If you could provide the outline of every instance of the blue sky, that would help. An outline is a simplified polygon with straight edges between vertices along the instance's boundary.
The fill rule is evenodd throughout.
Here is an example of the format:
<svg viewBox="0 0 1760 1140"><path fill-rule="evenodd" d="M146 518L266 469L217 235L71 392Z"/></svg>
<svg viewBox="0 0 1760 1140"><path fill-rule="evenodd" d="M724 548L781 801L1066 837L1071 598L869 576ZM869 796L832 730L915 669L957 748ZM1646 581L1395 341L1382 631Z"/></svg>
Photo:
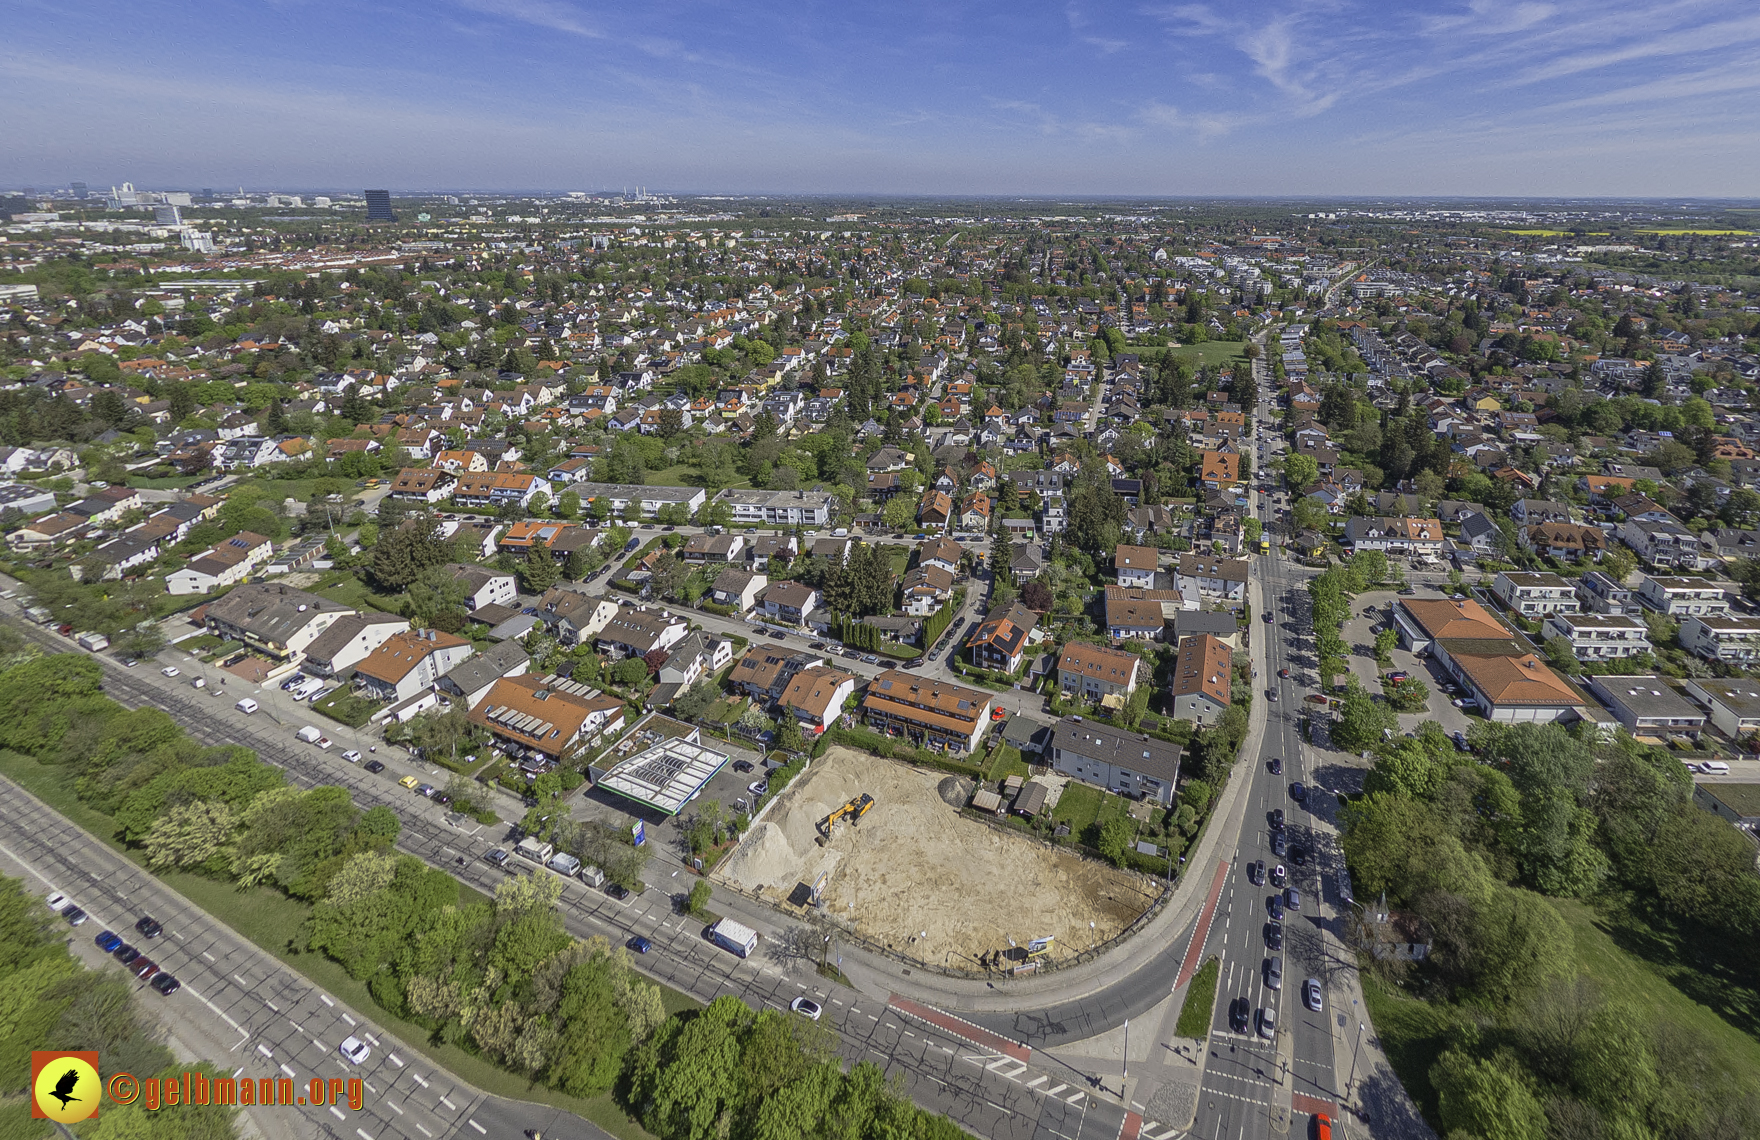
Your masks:
<svg viewBox="0 0 1760 1140"><path fill-rule="evenodd" d="M0 63L0 185L133 182L142 187L594 189L641 185L660 191L982 194L1561 195L1749 196L1760 192L1760 5L1726 0L1461 0L1220 3L734 2L551 0L181 0L12 0Z"/></svg>

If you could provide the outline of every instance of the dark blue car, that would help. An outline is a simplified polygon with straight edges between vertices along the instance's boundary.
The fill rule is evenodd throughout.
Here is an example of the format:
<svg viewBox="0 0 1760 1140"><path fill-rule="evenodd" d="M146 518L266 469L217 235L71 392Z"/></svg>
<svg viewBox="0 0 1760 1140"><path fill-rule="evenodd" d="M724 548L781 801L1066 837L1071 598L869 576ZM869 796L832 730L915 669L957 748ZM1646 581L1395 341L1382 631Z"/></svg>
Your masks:
<svg viewBox="0 0 1760 1140"><path fill-rule="evenodd" d="M634 936L626 942L627 947L637 953L646 954L651 949L652 945L651 941L647 938L642 936Z"/></svg>
<svg viewBox="0 0 1760 1140"><path fill-rule="evenodd" d="M124 943L122 937L109 930L104 930L95 937L95 945L103 952L110 953Z"/></svg>

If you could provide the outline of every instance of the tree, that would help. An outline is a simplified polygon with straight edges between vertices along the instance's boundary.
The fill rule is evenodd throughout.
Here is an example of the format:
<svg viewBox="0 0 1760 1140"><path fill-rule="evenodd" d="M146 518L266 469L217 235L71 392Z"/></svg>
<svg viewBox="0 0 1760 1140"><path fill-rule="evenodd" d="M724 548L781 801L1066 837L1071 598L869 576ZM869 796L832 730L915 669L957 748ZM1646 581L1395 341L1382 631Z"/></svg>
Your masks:
<svg viewBox="0 0 1760 1140"><path fill-rule="evenodd" d="M703 679L676 697L671 711L678 719L688 722L696 722L719 698L719 692L712 682Z"/></svg>
<svg viewBox="0 0 1760 1140"><path fill-rule="evenodd" d="M1055 596L1049 587L1035 579L1022 585L1020 599L1027 608L1042 613L1048 613L1055 603Z"/></svg>
<svg viewBox="0 0 1760 1140"><path fill-rule="evenodd" d="M886 526L895 530L907 529L916 519L916 504L907 496L895 494L886 504L882 511L882 519Z"/></svg>
<svg viewBox="0 0 1760 1140"><path fill-rule="evenodd" d="M692 887L689 893L687 901L687 910L693 915L701 917L707 915L707 908L712 896L712 887L706 880L699 879Z"/></svg>
<svg viewBox="0 0 1760 1140"><path fill-rule="evenodd" d="M1545 641L1544 648L1549 665L1556 671L1568 675L1575 673L1579 665L1574 648L1568 639L1562 636L1555 636Z"/></svg>
<svg viewBox="0 0 1760 1140"><path fill-rule="evenodd" d="M1298 453L1290 453L1285 460L1285 477L1288 487L1296 491L1304 491L1318 481L1319 474L1317 461L1313 457Z"/></svg>
<svg viewBox="0 0 1760 1140"><path fill-rule="evenodd" d="M214 857L231 838L236 822L232 807L226 802L193 800L173 807L155 822L145 841L149 865L155 869L200 867Z"/></svg>
<svg viewBox="0 0 1760 1140"><path fill-rule="evenodd" d="M386 592L401 593L425 571L450 561L453 554L451 543L440 536L438 519L392 527L387 533L382 533L373 553L371 572L377 586Z"/></svg>
<svg viewBox="0 0 1760 1140"><path fill-rule="evenodd" d="M650 673L644 660L638 657L631 657L620 662L612 669L612 677L620 685L627 687L639 684L647 679Z"/></svg>
<svg viewBox="0 0 1760 1140"><path fill-rule="evenodd" d="M785 709L775 722L775 746L778 750L790 752L803 752L806 746L798 719L789 710Z"/></svg>
<svg viewBox="0 0 1760 1140"><path fill-rule="evenodd" d="M1332 739L1335 745L1347 751L1361 751L1369 749L1382 742L1387 731L1397 729L1397 719L1392 710L1384 703L1375 701L1354 676L1349 679L1338 719L1332 730Z"/></svg>
<svg viewBox="0 0 1760 1140"><path fill-rule="evenodd" d="M1095 847L1102 856L1121 868L1124 864L1134 835L1134 828L1129 820L1121 816L1115 816L1101 826Z"/></svg>
<svg viewBox="0 0 1760 1140"><path fill-rule="evenodd" d="M1444 1053L1430 1071L1430 1079L1438 1094L1438 1114L1446 1131L1480 1140L1541 1140L1546 1134L1546 1111L1522 1078L1500 1062L1476 1059L1458 1049Z"/></svg>
<svg viewBox="0 0 1760 1140"><path fill-rule="evenodd" d="M548 545L539 540L533 542L520 568L519 575L526 592L534 594L544 594L560 580L561 572Z"/></svg>

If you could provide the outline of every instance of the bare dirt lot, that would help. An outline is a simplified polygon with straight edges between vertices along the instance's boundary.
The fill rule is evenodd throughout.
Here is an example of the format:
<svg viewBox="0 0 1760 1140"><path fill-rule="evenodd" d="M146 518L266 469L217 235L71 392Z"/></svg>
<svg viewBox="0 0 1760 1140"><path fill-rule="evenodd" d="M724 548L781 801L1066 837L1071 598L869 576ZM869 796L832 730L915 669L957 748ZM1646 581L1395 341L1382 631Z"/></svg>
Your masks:
<svg viewBox="0 0 1760 1140"><path fill-rule="evenodd" d="M864 937L920 959L957 968L979 969L977 958L1050 935L1056 939L1053 957L1071 955L1117 934L1149 907L1158 889L1154 882L963 818L936 793L943 775L843 748L832 748L776 803L714 876L789 909L785 901L800 883L812 884L822 870L830 873L824 890L825 914ZM866 791L878 802L858 825L839 824L826 847L815 844L817 822L839 805Z"/></svg>

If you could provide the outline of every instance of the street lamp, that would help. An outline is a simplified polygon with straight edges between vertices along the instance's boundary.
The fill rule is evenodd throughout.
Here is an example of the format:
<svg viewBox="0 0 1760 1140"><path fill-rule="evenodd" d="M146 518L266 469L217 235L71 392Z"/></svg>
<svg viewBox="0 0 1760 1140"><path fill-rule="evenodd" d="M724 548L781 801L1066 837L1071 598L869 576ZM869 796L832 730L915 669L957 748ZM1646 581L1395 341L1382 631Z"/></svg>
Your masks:
<svg viewBox="0 0 1760 1140"><path fill-rule="evenodd" d="M1347 1104L1351 1101L1354 1090L1354 1082L1361 1042L1365 1024L1359 1021L1359 1033L1353 1051L1353 1060L1350 1078L1347 1083L1346 1098Z"/></svg>

